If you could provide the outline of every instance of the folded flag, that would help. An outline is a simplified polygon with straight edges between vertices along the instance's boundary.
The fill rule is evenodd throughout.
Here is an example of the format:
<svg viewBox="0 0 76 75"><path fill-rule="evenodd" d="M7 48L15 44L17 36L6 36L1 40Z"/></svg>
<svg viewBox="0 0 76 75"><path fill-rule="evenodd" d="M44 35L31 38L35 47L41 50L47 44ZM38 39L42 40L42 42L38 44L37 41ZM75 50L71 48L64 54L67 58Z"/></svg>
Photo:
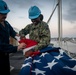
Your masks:
<svg viewBox="0 0 76 75"><path fill-rule="evenodd" d="M68 56L61 48L57 47L47 47L45 48L41 50L40 49L40 54L37 54L37 55L33 57L29 57L25 59L20 71L19 75L76 75L76 59L74 59Z"/></svg>
<svg viewBox="0 0 76 75"><path fill-rule="evenodd" d="M30 39L24 38L20 39L20 37L16 36L15 38L17 39L19 43L25 43L26 45L25 49L23 51L23 55L25 55L25 51L26 52L34 48L34 46L35 48L38 43L35 41Z"/></svg>
<svg viewBox="0 0 76 75"><path fill-rule="evenodd" d="M35 46L36 48L37 42L36 41L29 39L28 39L24 38L26 39L22 39L18 42L21 43L25 43L26 45L25 49L23 50L23 54L24 56L26 52L34 48Z"/></svg>

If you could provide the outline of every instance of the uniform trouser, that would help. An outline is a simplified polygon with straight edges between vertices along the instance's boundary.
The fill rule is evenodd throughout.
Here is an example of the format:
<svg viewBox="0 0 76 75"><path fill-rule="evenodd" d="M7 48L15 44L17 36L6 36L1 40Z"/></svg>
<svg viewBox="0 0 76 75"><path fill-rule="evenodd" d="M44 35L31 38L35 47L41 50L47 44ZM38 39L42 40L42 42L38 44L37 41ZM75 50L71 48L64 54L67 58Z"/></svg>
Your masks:
<svg viewBox="0 0 76 75"><path fill-rule="evenodd" d="M10 64L9 59L9 55L1 56L0 54L0 74L5 75L10 75Z"/></svg>

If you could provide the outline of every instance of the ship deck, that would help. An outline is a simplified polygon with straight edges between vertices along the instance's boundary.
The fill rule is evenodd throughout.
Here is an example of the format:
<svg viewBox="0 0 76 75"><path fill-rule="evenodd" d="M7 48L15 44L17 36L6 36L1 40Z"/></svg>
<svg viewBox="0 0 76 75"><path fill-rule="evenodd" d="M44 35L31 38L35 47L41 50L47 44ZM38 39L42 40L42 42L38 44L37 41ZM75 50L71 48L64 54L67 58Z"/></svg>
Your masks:
<svg viewBox="0 0 76 75"><path fill-rule="evenodd" d="M11 75L18 75L20 71L20 69L23 63L25 58L24 57L22 51L18 52L15 53L11 54L10 55L10 65L14 67L14 69L10 71L11 73Z"/></svg>

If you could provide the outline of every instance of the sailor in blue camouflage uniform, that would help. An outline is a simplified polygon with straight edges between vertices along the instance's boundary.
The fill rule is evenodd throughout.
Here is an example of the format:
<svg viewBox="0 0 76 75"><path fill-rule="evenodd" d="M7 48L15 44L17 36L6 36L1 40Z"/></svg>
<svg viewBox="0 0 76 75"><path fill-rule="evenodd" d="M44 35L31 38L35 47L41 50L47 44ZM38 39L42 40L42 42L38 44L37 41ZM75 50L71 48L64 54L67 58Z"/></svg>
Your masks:
<svg viewBox="0 0 76 75"><path fill-rule="evenodd" d="M2 0L0 0L0 75L3 74L1 75L6 75L4 74L9 75L10 75L10 64L9 57L9 53L14 53L23 48L24 48L25 44L23 44L23 43L18 46L14 46L10 44L9 45L9 40L10 36L14 38L15 38L16 35L18 35L14 30L12 26L5 20L7 17L7 15L10 11L8 8L6 3Z"/></svg>
<svg viewBox="0 0 76 75"><path fill-rule="evenodd" d="M43 21L43 14L42 16L41 11L37 6L33 6L29 9L28 14L29 12L29 19L31 19L32 23L27 25L27 26L18 33L22 36L24 35L24 36L28 34L29 34L29 38L38 42L38 45L34 48L34 52L35 51L39 50L49 45L50 43L50 39L51 35L50 37L50 31L49 27L47 23Z"/></svg>

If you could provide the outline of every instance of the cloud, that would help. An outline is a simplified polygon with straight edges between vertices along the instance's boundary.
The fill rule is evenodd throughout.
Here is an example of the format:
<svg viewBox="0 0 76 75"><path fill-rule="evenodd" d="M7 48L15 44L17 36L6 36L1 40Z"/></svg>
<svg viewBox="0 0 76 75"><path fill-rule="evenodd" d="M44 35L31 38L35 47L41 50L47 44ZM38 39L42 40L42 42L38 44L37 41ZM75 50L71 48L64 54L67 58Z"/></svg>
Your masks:
<svg viewBox="0 0 76 75"><path fill-rule="evenodd" d="M15 15L16 13L16 17L18 14L19 18L24 16L28 16L26 15L22 15L24 14L28 14L28 10L30 7L31 6L36 5L40 8L42 12L45 16L46 17L51 16L50 15L51 13L51 9L53 6L51 5L55 4L51 1L53 0L4 0L8 5L9 9L11 10L11 14L14 14ZM56 0L54 0L54 1L55 1ZM49 11L50 11L50 12L49 13ZM47 14L48 12L48 15ZM46 15L47 15L47 16L46 16Z"/></svg>
<svg viewBox="0 0 76 75"><path fill-rule="evenodd" d="M4 0L8 5L12 12L13 13L19 12L22 11L22 12L28 11L29 8L30 8L30 6L37 5L44 12L44 9L46 13L48 11L48 14L50 14L51 11L50 10L52 9L53 6L53 3L56 4L55 2L57 2L56 0ZM62 16L64 20L70 21L72 23L76 21L76 18L75 15L76 15L76 0L62 0L62 14L64 15ZM50 16L50 15L49 16Z"/></svg>
<svg viewBox="0 0 76 75"><path fill-rule="evenodd" d="M76 21L76 15L75 17L76 13L76 0L64 0L63 9L64 7L63 11L64 13L63 14L63 18L66 20L71 22L72 23ZM65 4L65 5L64 6L64 4ZM65 10L65 11L64 12L64 10Z"/></svg>
<svg viewBox="0 0 76 75"><path fill-rule="evenodd" d="M28 9L30 8L30 6L37 5L43 11L44 14L46 15L46 13L44 13L44 12L48 12L48 16L50 16L51 11L53 8L52 8L54 5L53 4L56 4L57 1L56 0L4 0L8 5L11 11L12 11L12 13L19 13L20 12L21 13L21 12L26 12L27 11L28 12ZM76 21L76 18L75 15L76 15L76 0L62 0L62 13L63 15L62 16L64 20L70 21L72 23ZM23 17L24 15L22 17ZM46 17L46 16L45 17Z"/></svg>
<svg viewBox="0 0 76 75"><path fill-rule="evenodd" d="M29 18L28 17L28 10L31 6L36 5L41 9L42 13L44 16L44 21L46 21L46 23L51 14L53 10L57 3L57 0L4 0L8 5L9 9L11 10L9 14L8 13L9 17L7 17L7 20L14 26L19 29L23 28L24 26L31 22ZM76 23L75 20L76 22L76 16L75 18L76 14L76 0L62 0L62 13L63 23L65 27L64 29L67 29L63 31L65 31L68 30L67 33L65 32L66 35L64 36L68 36L70 34L71 36L72 33L76 32L76 25L75 27ZM57 29L56 25L57 27L57 22L56 22L58 18L58 17L57 11L59 10L56 10L53 15L50 21L50 29L52 30L53 35L57 36L57 34L57 30L52 28L54 28L54 25ZM70 30L73 31L75 31L71 33L69 33L69 29ZM66 24L65 21L69 22ZM56 32L56 34L54 33L53 33L54 32ZM72 27L72 29L69 28ZM75 36L74 34L73 36Z"/></svg>

